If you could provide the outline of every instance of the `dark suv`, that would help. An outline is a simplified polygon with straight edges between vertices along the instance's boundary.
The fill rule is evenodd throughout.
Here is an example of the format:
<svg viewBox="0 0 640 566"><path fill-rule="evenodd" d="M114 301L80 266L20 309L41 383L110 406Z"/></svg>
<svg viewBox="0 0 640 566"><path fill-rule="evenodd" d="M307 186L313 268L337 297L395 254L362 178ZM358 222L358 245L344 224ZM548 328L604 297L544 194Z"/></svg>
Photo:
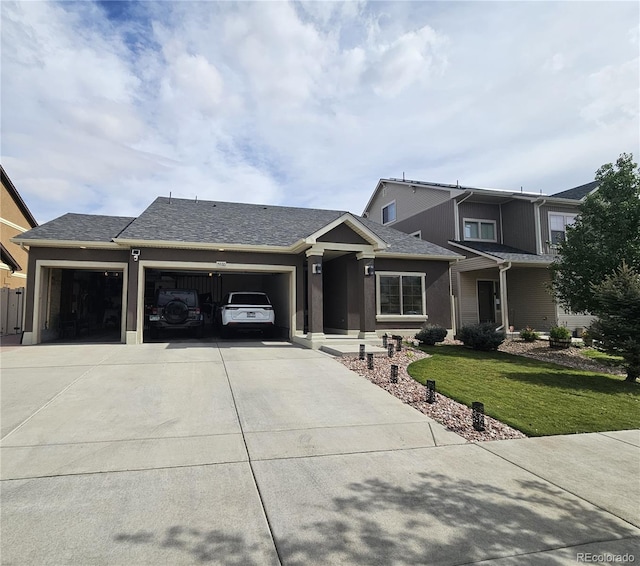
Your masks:
<svg viewBox="0 0 640 566"><path fill-rule="evenodd" d="M204 317L200 309L198 292L194 290L180 289L159 289L156 294L155 301L149 314L149 323L151 335L155 337L161 329L179 329L192 330L199 339L203 336L204 328Z"/></svg>

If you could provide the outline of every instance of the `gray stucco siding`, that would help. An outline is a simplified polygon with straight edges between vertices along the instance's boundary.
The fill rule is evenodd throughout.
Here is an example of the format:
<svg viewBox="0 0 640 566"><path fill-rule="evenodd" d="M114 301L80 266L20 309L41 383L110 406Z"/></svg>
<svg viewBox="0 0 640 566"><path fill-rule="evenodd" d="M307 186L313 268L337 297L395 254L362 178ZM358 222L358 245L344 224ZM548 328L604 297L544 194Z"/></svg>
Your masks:
<svg viewBox="0 0 640 566"><path fill-rule="evenodd" d="M425 273L426 302L428 322L448 328L452 328L450 297L449 274L449 263L441 261L418 260L382 259L378 258L375 262L376 271L408 272ZM376 326L379 329L407 327L411 328L420 327L418 322L399 323L393 322L389 323L378 322Z"/></svg>

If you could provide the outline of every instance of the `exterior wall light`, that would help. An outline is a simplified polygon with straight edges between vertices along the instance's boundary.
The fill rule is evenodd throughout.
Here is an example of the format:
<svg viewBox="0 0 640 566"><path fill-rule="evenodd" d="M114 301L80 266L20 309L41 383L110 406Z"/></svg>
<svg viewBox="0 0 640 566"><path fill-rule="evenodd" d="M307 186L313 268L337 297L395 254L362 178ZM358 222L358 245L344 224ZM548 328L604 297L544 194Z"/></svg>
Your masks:
<svg viewBox="0 0 640 566"><path fill-rule="evenodd" d="M373 276L375 272L375 270L374 265L370 264L364 266L364 270L365 276Z"/></svg>
<svg viewBox="0 0 640 566"><path fill-rule="evenodd" d="M312 273L315 274L322 274L322 264L320 263L314 263L316 264L312 264Z"/></svg>

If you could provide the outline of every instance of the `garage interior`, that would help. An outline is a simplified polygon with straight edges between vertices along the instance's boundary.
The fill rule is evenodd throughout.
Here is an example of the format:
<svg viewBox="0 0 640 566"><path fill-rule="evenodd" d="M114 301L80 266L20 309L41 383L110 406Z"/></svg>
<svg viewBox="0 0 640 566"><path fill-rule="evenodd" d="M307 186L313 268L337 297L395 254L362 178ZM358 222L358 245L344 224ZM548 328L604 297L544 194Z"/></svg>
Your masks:
<svg viewBox="0 0 640 566"><path fill-rule="evenodd" d="M45 293L43 295L42 342L56 341L73 342L121 342L121 322L123 287L123 271L112 271L81 269L47 268L44 272Z"/></svg>
<svg viewBox="0 0 640 566"><path fill-rule="evenodd" d="M227 293L237 291L252 291L263 292L267 294L274 308L276 323L275 338L288 338L290 334L291 309L289 295L289 273L186 270L178 271L167 269L159 269L145 268L144 317L143 342L163 342L181 339L195 339L191 334L182 329L166 330L152 339L148 321L148 316L154 306L157 290L162 289L193 289L198 292L201 311L204 315L204 339L212 339L219 337L219 331L215 326L215 313ZM242 336L262 338L261 332L248 332Z"/></svg>

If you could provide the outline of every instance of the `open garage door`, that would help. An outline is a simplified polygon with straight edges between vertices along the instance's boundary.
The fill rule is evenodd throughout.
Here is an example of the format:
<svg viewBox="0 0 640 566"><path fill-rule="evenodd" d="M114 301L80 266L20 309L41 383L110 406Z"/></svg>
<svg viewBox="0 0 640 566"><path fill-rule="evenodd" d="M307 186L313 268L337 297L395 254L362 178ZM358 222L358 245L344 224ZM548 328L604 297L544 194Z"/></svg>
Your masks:
<svg viewBox="0 0 640 566"><path fill-rule="evenodd" d="M63 267L43 267L41 271L41 279L38 315L41 342L61 341L66 342L121 342L124 335L124 269L99 269Z"/></svg>
<svg viewBox="0 0 640 566"><path fill-rule="evenodd" d="M276 322L273 337L288 339L292 336L292 316L294 309L294 272L291 268L280 272L272 272L264 269L256 270L219 269L215 270L199 269L175 269L157 266L144 268L144 342L184 340L217 340L220 334L216 314L225 295L232 292L241 291L263 292L267 294L274 308ZM202 336L183 322L179 322L172 327L163 321L162 326L158 322L162 308L158 303L163 301L159 296L166 294L169 289L188 291L195 291L198 296L198 307L203 319L204 326ZM246 333L241 334L247 337L265 338L260 332Z"/></svg>

